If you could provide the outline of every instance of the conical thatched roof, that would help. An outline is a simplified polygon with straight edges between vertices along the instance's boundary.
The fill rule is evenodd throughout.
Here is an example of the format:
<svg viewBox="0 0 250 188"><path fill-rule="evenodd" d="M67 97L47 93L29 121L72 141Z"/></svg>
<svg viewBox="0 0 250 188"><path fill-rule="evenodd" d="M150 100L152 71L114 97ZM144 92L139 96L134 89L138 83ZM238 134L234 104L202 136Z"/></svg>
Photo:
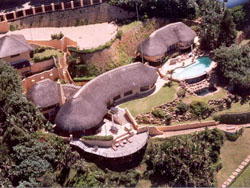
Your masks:
<svg viewBox="0 0 250 188"><path fill-rule="evenodd" d="M176 44L180 42L187 42L191 41L196 37L196 33L189 27L188 26L181 22L177 22L177 23L170 24L157 30L150 35L146 40L139 45L137 51L145 56L158 56L163 55L167 52L168 48L169 47L174 44Z"/></svg>
<svg viewBox="0 0 250 188"><path fill-rule="evenodd" d="M56 120L56 125L63 130L68 132L81 131L92 128L96 126L101 122L108 111L107 105L109 100L122 93L132 90L136 88L142 87L154 84L158 78L157 71L155 68L139 63L132 64L120 67L105 73L99 76L85 85L69 100L65 104L60 110L57 115Z"/></svg>
<svg viewBox="0 0 250 188"><path fill-rule="evenodd" d="M18 54L31 51L32 49L32 48L28 43L24 37L23 35L12 34L10 35L6 35L0 38L0 58L1 58Z"/></svg>

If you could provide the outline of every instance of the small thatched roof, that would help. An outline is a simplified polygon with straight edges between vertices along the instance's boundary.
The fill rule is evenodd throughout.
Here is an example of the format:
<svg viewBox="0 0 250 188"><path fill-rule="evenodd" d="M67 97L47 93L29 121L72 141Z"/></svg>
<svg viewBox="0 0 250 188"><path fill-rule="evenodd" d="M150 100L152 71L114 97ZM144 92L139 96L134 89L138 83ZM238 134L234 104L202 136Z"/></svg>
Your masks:
<svg viewBox="0 0 250 188"><path fill-rule="evenodd" d="M152 67L139 63L136 63L124 66L123 66L110 71L103 74L94 79L82 87L71 99L67 101L57 114L56 119L56 125L63 130L68 132L81 131L95 127L101 122L108 111L107 105L109 100L120 94L134 89L140 87L151 85L155 83L158 77L156 69Z"/></svg>
<svg viewBox="0 0 250 188"><path fill-rule="evenodd" d="M30 89L26 95L27 99L31 101L37 106L40 108L45 108L59 103L60 98L59 93L59 87L57 83L49 79L45 79L43 80L38 82Z"/></svg>
<svg viewBox="0 0 250 188"><path fill-rule="evenodd" d="M183 23L182 22L178 22L176 23L170 24L155 31L144 41L138 46L137 51L144 56L155 56L164 55L167 51L170 46L179 42L188 42L192 40L197 36L195 32L189 27Z"/></svg>
<svg viewBox="0 0 250 188"><path fill-rule="evenodd" d="M0 38L0 58L2 58L18 54L31 51L32 49L32 48L28 43L24 37L23 35L12 34L10 35L6 35Z"/></svg>

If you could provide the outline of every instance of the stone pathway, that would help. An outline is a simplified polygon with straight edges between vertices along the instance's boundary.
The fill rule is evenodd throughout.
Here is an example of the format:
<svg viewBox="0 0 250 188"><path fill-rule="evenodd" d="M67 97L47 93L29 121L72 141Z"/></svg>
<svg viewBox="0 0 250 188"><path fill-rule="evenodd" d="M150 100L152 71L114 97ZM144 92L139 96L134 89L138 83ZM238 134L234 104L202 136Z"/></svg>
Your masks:
<svg viewBox="0 0 250 188"><path fill-rule="evenodd" d="M250 155L248 155L248 156L238 167L229 177L223 184L223 185L220 187L225 188L231 185L236 179L243 171L249 164L250 162Z"/></svg>

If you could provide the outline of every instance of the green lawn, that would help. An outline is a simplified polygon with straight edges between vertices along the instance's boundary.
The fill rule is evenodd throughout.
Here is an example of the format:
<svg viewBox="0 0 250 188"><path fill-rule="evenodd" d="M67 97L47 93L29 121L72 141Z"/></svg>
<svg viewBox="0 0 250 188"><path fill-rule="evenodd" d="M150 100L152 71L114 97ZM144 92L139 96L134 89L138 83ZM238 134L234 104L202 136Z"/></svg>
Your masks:
<svg viewBox="0 0 250 188"><path fill-rule="evenodd" d="M63 53L57 50L53 49L47 49L43 52L39 53L35 53L34 56L34 57L39 56L41 58L47 57L53 55L53 56L57 55L57 57L62 57L63 55Z"/></svg>
<svg viewBox="0 0 250 188"><path fill-rule="evenodd" d="M160 91L153 95L143 98L127 102L119 106L122 108L128 108L128 109L134 117L135 116L142 113L150 112L152 109L152 108L166 103L172 101L175 97L176 96L175 94L178 87L178 85L177 83L173 83L173 84L171 87L165 86L160 89Z"/></svg>
<svg viewBox="0 0 250 188"><path fill-rule="evenodd" d="M223 166L223 168L221 169L217 175L218 186L221 186L226 179L232 174L238 166L250 153L250 129L246 128L244 131L243 135L237 139L238 140L234 142L226 141L225 142L221 150L221 154L220 155L222 160Z"/></svg>
<svg viewBox="0 0 250 188"><path fill-rule="evenodd" d="M227 94L226 90L225 90L222 88L220 88L218 92L209 94L205 96L195 96L187 94L186 96L183 100L184 103L191 103L193 101L201 101L208 102L210 100L217 100L222 98L226 96Z"/></svg>
<svg viewBox="0 0 250 188"><path fill-rule="evenodd" d="M127 33L128 32L138 25L142 23L143 22L138 21L134 21L134 22L129 23L131 24L124 25L120 27L119 26L119 31L120 29L123 33Z"/></svg>
<svg viewBox="0 0 250 188"><path fill-rule="evenodd" d="M248 166L242 173L233 183L230 187L250 187L250 165L248 165Z"/></svg>

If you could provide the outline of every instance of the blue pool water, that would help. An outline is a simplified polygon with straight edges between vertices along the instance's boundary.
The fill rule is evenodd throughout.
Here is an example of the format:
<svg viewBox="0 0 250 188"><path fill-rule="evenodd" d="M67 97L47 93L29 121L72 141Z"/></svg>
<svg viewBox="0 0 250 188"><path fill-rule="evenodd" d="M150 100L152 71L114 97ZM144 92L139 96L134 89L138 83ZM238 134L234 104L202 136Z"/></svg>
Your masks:
<svg viewBox="0 0 250 188"><path fill-rule="evenodd" d="M186 67L180 68L175 69L173 76L174 78L183 80L184 79L195 78L193 77L199 76L206 72L206 70L210 67L211 63L211 59L208 57L202 57L197 59L196 58L196 62Z"/></svg>
<svg viewBox="0 0 250 188"><path fill-rule="evenodd" d="M248 0L228 0L226 3L227 8L232 8L242 4L248 2ZM223 2L223 0L220 0L218 1Z"/></svg>

